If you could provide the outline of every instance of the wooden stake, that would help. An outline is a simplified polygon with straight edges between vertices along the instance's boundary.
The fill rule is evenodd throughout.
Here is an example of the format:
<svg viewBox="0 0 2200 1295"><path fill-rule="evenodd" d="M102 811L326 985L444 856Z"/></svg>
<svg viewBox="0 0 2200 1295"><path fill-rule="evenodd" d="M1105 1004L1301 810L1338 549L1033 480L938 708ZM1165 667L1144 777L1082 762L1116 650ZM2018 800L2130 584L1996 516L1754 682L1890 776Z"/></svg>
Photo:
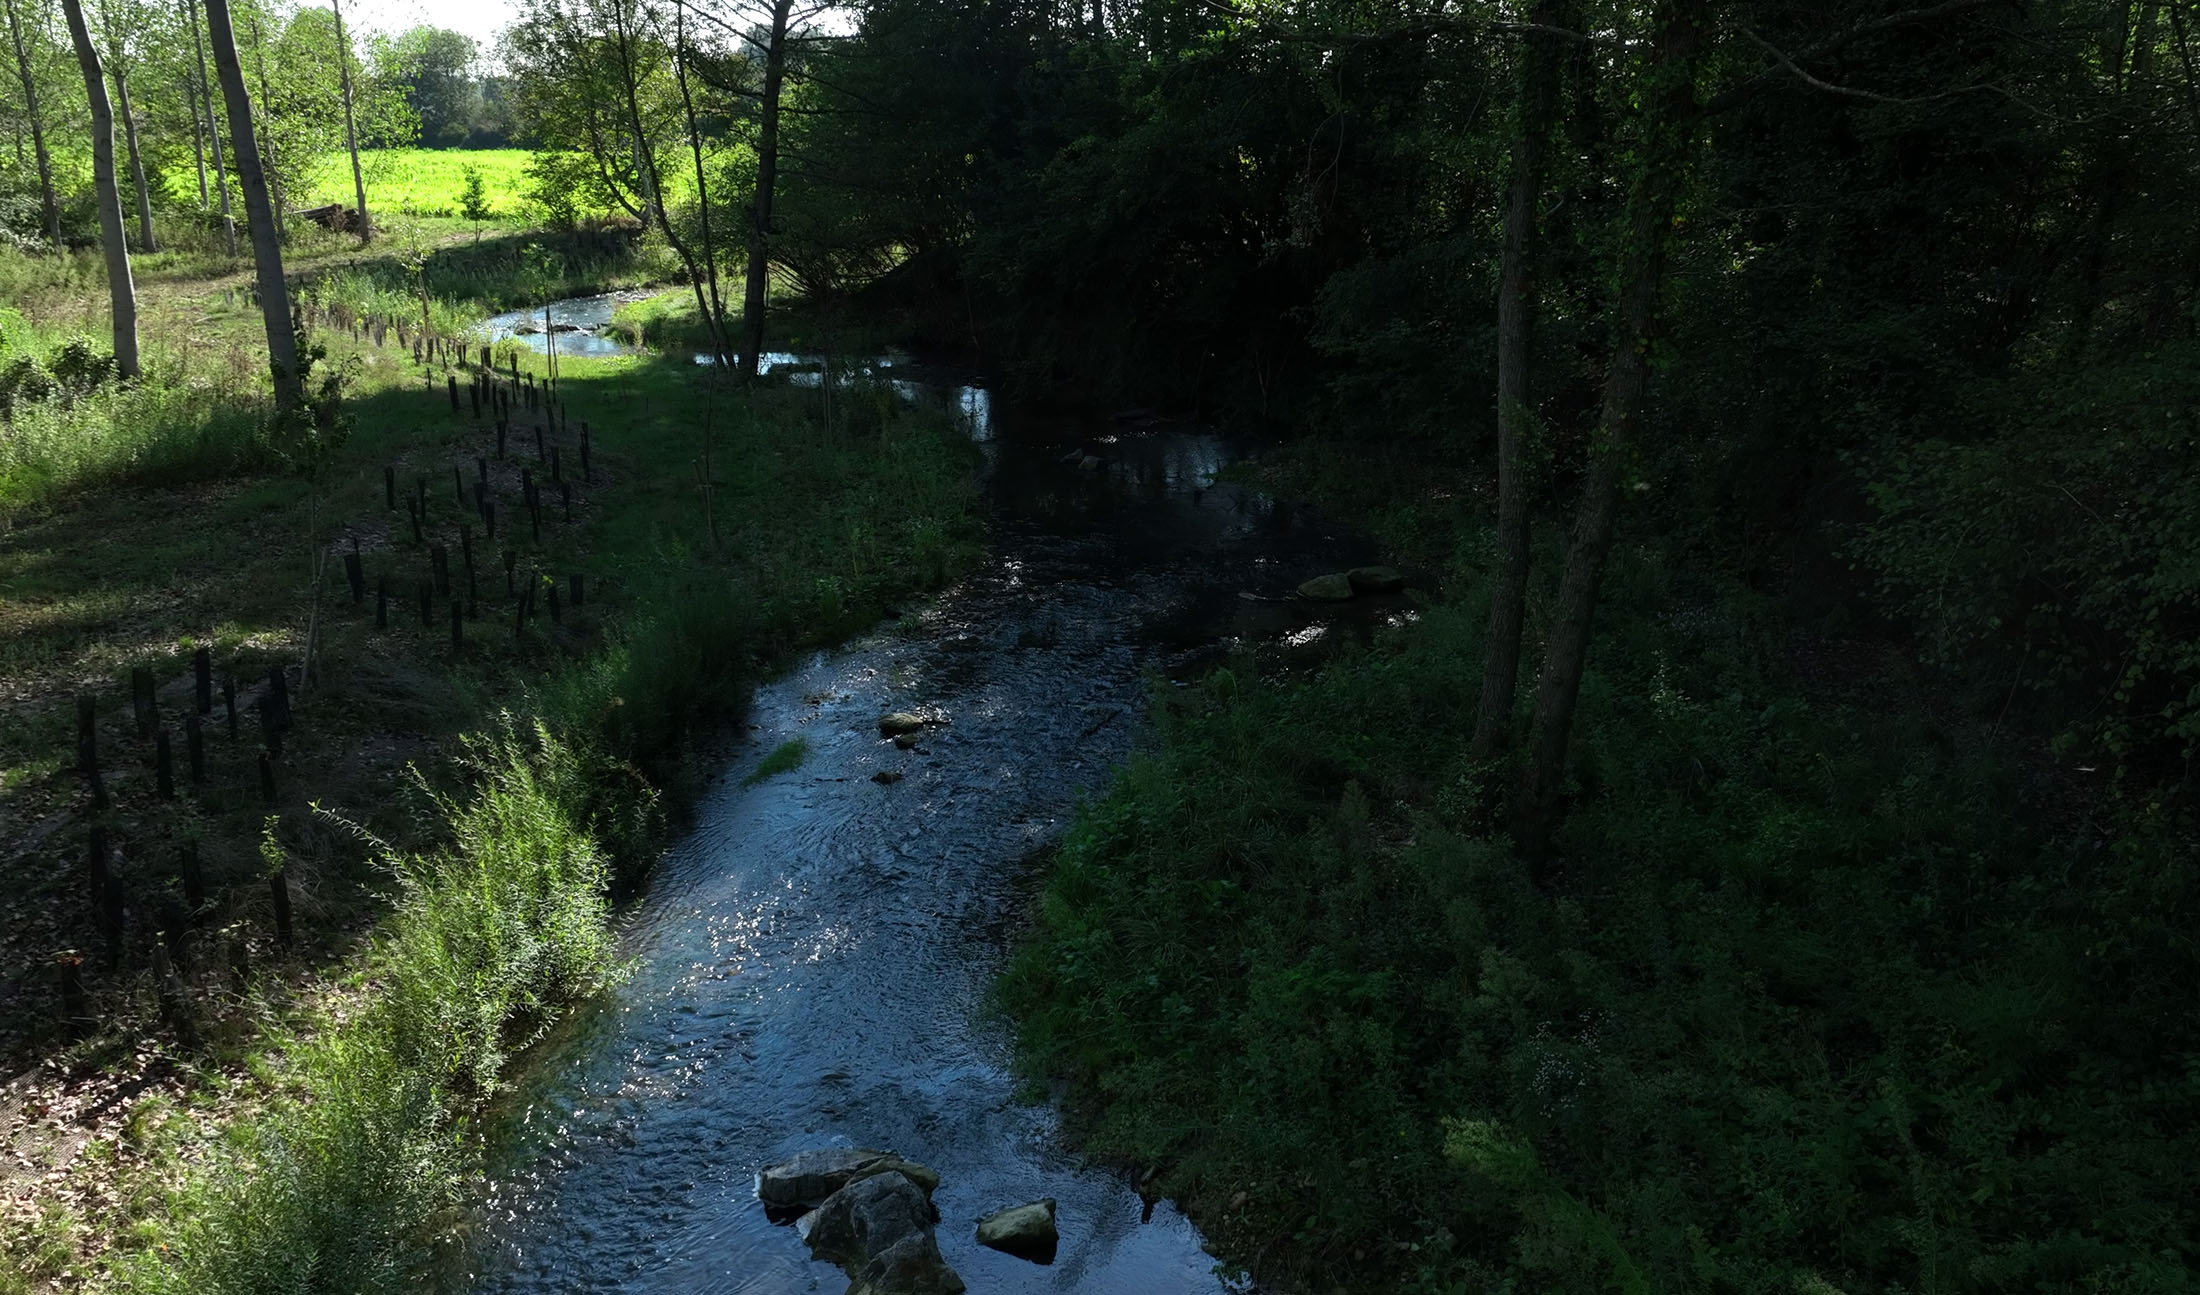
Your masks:
<svg viewBox="0 0 2200 1295"><path fill-rule="evenodd" d="M155 750L156 796L163 801L175 799L175 793L172 764L172 747L169 732L164 728L157 733Z"/></svg>
<svg viewBox="0 0 2200 1295"><path fill-rule="evenodd" d="M152 671L147 667L133 667L131 676L132 682L133 710L138 737L150 736L157 719L156 697Z"/></svg>
<svg viewBox="0 0 2200 1295"><path fill-rule="evenodd" d="M287 870L279 869L270 875L270 888L274 911L278 944L286 951L294 946L294 934L292 921L291 898L287 880Z"/></svg>
<svg viewBox="0 0 2200 1295"><path fill-rule="evenodd" d="M195 650L193 656L196 713L201 715L210 714L212 707L212 687L211 652L209 648L201 647Z"/></svg>

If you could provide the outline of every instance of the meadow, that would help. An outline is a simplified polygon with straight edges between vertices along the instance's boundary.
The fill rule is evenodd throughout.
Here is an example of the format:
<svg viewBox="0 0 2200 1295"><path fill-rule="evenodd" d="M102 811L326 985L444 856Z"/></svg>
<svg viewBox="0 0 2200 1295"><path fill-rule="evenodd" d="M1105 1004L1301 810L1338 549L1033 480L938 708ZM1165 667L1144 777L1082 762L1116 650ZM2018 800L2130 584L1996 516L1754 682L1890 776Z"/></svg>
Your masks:
<svg viewBox="0 0 2200 1295"><path fill-rule="evenodd" d="M481 170L494 219L507 222L518 219L524 206L525 168L533 151L524 149L445 150L419 149L362 150L361 159L370 208L415 216L460 217L463 213L460 199L468 166ZM335 150L322 159L303 206L337 202L353 205L354 188L347 154Z"/></svg>

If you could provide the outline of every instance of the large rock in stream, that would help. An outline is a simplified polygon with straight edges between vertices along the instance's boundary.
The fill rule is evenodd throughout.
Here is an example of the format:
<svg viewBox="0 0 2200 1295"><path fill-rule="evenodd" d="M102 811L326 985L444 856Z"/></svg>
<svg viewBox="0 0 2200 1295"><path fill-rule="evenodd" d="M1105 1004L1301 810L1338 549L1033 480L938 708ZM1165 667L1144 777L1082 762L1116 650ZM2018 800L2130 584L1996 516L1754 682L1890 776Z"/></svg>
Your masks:
<svg viewBox="0 0 2200 1295"><path fill-rule="evenodd" d="M1312 601L1347 601L1354 597L1356 591L1349 575L1345 573L1334 573L1314 577L1300 584L1297 589L1299 596Z"/></svg>
<svg viewBox="0 0 2200 1295"><path fill-rule="evenodd" d="M958 1295L968 1289L938 1251L928 1191L899 1172L890 1170L858 1179L832 1194L805 1222L805 1239L816 1256L839 1264L851 1277L850 1295Z"/></svg>
<svg viewBox="0 0 2200 1295"><path fill-rule="evenodd" d="M800 1153L790 1159L761 1169L758 1176L757 1196L770 1209L788 1211L804 1211L817 1209L830 1197L852 1183L871 1176L895 1172L918 1186L928 1201L939 1182L938 1174L926 1166L904 1159L893 1152L866 1148L821 1148Z"/></svg>
<svg viewBox="0 0 2200 1295"><path fill-rule="evenodd" d="M982 1245L1041 1263L1050 1263L1054 1258L1059 1238L1056 1220L1056 1201L1051 1197L1030 1203L1004 1208L982 1218L977 1222L976 1239Z"/></svg>

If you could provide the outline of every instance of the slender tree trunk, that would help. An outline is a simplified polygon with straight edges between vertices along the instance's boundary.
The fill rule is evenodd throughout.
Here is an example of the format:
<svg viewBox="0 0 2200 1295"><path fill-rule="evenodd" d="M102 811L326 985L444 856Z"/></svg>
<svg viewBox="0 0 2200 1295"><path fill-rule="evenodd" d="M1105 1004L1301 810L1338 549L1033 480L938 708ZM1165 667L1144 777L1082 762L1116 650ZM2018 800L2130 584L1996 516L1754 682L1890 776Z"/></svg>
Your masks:
<svg viewBox="0 0 2200 1295"><path fill-rule="evenodd" d="M372 234L355 131L352 87L349 73L350 51L345 38L339 0L330 0L335 20L342 93L345 113L346 142L354 175L359 225L357 232L362 247L370 241Z"/></svg>
<svg viewBox="0 0 2200 1295"><path fill-rule="evenodd" d="M203 215L210 210L210 191L208 186L205 147L205 130L195 84L187 70L184 78L188 112L191 118L195 165L199 191L199 207Z"/></svg>
<svg viewBox="0 0 2200 1295"><path fill-rule="evenodd" d="M288 244L288 232L285 217L287 206L281 167L275 165L271 149L258 154L274 214L273 229L278 245ZM255 65L260 89L259 122L268 126L269 138L272 142L273 101L265 63L265 42L258 15L250 14L253 20ZM232 138L242 139L232 121Z"/></svg>
<svg viewBox="0 0 2200 1295"><path fill-rule="evenodd" d="M215 180L220 202L226 254L232 257L236 255L235 225L229 191L229 183L222 139L207 76L206 61L197 14L196 0L185 0L192 30L197 68L197 89L213 153Z"/></svg>
<svg viewBox="0 0 2200 1295"><path fill-rule="evenodd" d="M49 241L59 244L61 236L58 204L53 184L50 156L45 139L43 117L38 100L29 52L23 36L17 0L6 0L6 11L30 123L34 154L40 181L45 232Z"/></svg>
<svg viewBox="0 0 2200 1295"><path fill-rule="evenodd" d="M1633 452L1636 428L1650 372L1650 347L1675 211L1688 175L1698 116L1695 86L1708 19L1709 0L1662 0L1658 7L1654 53L1637 97L1642 117L1636 174L1632 178L1622 232L1613 352L1589 454L1588 473L1572 532L1554 620L1538 681L1529 757L1515 809L1514 834L1517 846L1532 860L1544 855L1563 777L1568 741L1589 645L1602 566L1610 546L1622 475Z"/></svg>
<svg viewBox="0 0 2200 1295"><path fill-rule="evenodd" d="M769 239L776 179L780 101L785 69L785 44L793 0L773 0L772 18L762 93L756 185L749 236L747 273L744 288L745 354L742 367L745 379L752 381L758 376L764 340L769 262Z"/></svg>
<svg viewBox="0 0 2200 1295"><path fill-rule="evenodd" d="M705 316L713 342L715 361L722 366L730 360L723 301L720 291L710 216L709 190L693 103L685 71L687 52L684 34L685 4L676 0L676 74L683 105L698 189L704 267L708 278L709 300Z"/></svg>
<svg viewBox="0 0 2200 1295"><path fill-rule="evenodd" d="M1470 744L1470 759L1481 761L1502 753L1511 742L1529 560L1525 433L1530 420L1530 351L1537 300L1530 265L1548 141L1557 114L1562 50L1557 37L1531 35L1526 38L1509 199L1504 222L1497 304L1498 326L1497 355L1498 557L1486 638L1484 670L1476 726ZM1546 26L1564 25L1570 16L1561 0L1542 0L1531 13L1530 22Z"/></svg>
<svg viewBox="0 0 2200 1295"><path fill-rule="evenodd" d="M300 404L300 387L289 301L275 216L272 209L252 118L252 107L239 63L227 0L206 0L210 41L234 141L239 179L245 201L278 410L289 412Z"/></svg>
<svg viewBox="0 0 2200 1295"><path fill-rule="evenodd" d="M158 250L153 227L151 203L139 146L137 122L129 94L126 72L119 57L114 63L111 70L123 119L127 151L135 190L140 236L140 250L149 253Z"/></svg>
<svg viewBox="0 0 2200 1295"><path fill-rule="evenodd" d="M112 113L100 60L92 44L78 0L62 0L86 89L91 115L95 189L99 208L103 248L111 296L113 348L119 372L126 378L138 377L139 367L135 296L115 168Z"/></svg>
<svg viewBox="0 0 2200 1295"><path fill-rule="evenodd" d="M635 62L633 34L627 23L624 3L613 6L623 89L628 112L628 127L634 145L641 202L641 217L644 227L648 227L650 209L656 207L660 226L682 262L696 299L700 316L709 330L712 324L711 304L705 299L704 274L691 249L664 213L656 197L663 191L653 152L646 147L638 96L640 72Z"/></svg>

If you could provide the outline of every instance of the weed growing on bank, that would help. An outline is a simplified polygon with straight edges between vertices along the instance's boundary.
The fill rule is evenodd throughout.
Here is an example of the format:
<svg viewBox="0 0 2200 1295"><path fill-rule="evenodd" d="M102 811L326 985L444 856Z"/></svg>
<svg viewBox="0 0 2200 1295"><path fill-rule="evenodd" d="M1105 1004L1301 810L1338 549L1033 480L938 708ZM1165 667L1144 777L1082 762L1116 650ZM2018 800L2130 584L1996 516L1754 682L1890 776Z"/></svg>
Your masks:
<svg viewBox="0 0 2200 1295"><path fill-rule="evenodd" d="M1429 610L1419 627L1295 681L1232 670L1157 700L1155 743L1075 825L1047 876L1040 925L1000 985L1032 1075L1065 1078L1088 1149L1162 1169L1156 1188L1183 1195L1220 1247L1288 1278L1368 1290L2186 1290L2200 1218L2192 1060L2200 1046L2187 996L2200 968L2184 929L2196 898L2188 826L2139 816L2112 836L2087 823L2072 789L1897 698L1800 684L1778 661L1774 620L1739 590L1683 596L1657 559L1637 551L1618 562L1576 728L1579 759L1555 892L1541 892L1485 826L1489 774L1466 763L1483 610L1473 601Z"/></svg>

